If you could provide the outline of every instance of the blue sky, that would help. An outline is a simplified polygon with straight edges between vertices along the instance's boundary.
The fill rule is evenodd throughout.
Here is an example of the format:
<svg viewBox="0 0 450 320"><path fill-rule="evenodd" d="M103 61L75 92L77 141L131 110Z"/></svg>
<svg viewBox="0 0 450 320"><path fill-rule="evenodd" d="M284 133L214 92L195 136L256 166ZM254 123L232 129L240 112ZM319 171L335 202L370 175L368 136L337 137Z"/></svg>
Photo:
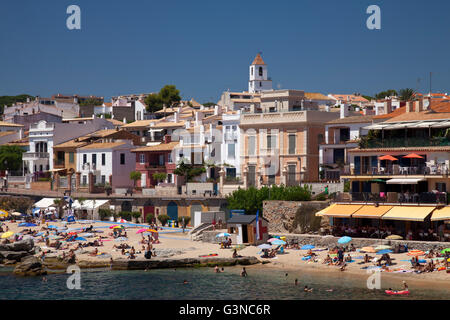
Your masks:
<svg viewBox="0 0 450 320"><path fill-rule="evenodd" d="M0 2L0 95L28 94L46 96L56 93L110 96L131 93L154 92L166 84L176 84L185 99L193 97L200 102L216 101L224 90L247 90L248 68L257 52L262 52L275 88L298 89L310 92L335 93L348 93L359 92L370 95L386 89L417 88L422 92L429 92L429 72L433 72L433 91L450 92L450 66L449 62L450 42L450 1L421 1L407 0L385 1L288 0L270 1L236 0L218 1L193 0L189 1L135 0L126 1L74 0L17 0ZM66 25L66 9L71 3L81 7L81 30L67 30ZM381 30L366 29L367 7L373 3L381 7Z"/></svg>

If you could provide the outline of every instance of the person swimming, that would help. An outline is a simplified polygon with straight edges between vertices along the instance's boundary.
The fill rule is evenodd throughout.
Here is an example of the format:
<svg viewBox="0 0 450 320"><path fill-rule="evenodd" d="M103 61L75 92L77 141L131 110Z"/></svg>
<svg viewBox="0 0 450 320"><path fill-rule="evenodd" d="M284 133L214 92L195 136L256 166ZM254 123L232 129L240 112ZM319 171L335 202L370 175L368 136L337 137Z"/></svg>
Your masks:
<svg viewBox="0 0 450 320"><path fill-rule="evenodd" d="M294 283L296 287L298 284L298 279L295 279Z"/></svg>
<svg viewBox="0 0 450 320"><path fill-rule="evenodd" d="M313 290L313 288L308 288L308 286L305 286L304 289L305 292L312 292Z"/></svg>
<svg viewBox="0 0 450 320"><path fill-rule="evenodd" d="M241 276L243 277L247 277L248 275L245 268L244 266L241 272Z"/></svg>

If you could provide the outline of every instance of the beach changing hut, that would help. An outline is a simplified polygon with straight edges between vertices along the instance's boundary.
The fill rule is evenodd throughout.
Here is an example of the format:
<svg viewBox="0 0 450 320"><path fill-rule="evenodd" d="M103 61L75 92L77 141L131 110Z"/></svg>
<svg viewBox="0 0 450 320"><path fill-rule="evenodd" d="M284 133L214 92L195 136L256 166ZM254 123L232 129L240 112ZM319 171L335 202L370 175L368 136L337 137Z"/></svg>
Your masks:
<svg viewBox="0 0 450 320"><path fill-rule="evenodd" d="M259 237L257 239L257 232L256 215L235 215L227 221L228 233L236 235L236 240L237 244L242 244L246 243L255 245L267 242L268 238L268 220L260 216L258 217Z"/></svg>

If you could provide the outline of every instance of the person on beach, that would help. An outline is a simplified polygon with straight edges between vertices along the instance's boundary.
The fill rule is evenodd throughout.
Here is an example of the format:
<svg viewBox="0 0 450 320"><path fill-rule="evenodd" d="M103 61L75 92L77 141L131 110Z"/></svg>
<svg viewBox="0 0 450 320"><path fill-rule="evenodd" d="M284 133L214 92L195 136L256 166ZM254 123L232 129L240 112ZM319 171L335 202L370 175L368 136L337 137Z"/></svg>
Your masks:
<svg viewBox="0 0 450 320"><path fill-rule="evenodd" d="M243 277L247 277L248 275L245 268L244 266L241 272L241 276Z"/></svg>
<svg viewBox="0 0 450 320"><path fill-rule="evenodd" d="M409 291L408 285L407 285L406 281L401 282L403 283L403 290L405 291Z"/></svg>

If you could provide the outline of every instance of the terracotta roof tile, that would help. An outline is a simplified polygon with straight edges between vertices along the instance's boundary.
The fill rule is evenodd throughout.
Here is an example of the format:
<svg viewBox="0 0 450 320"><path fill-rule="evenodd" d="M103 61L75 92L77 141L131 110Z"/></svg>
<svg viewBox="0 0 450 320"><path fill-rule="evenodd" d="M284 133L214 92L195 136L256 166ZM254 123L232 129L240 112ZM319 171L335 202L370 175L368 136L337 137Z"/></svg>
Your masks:
<svg viewBox="0 0 450 320"><path fill-rule="evenodd" d="M265 64L259 52L254 59L252 63L252 65L265 65Z"/></svg>
<svg viewBox="0 0 450 320"><path fill-rule="evenodd" d="M156 145L150 146L146 146L138 148L131 150L133 152L147 152L166 151L171 151L176 147L179 142L177 141L175 142L163 143Z"/></svg>

